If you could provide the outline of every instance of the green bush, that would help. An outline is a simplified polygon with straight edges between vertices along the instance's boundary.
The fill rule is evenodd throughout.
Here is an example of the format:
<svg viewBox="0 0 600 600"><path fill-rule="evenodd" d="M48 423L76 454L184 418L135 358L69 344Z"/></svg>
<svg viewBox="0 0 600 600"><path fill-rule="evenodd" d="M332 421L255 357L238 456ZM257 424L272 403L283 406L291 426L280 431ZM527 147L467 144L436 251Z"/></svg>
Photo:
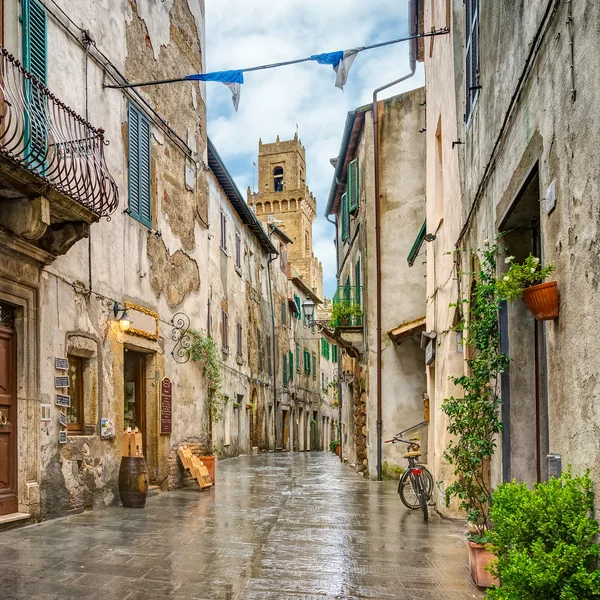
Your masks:
<svg viewBox="0 0 600 600"><path fill-rule="evenodd" d="M502 485L494 493L490 513L493 526L489 534L492 551L496 557L489 570L501 581L501 587L488 590L485 600L577 600L600 598L600 571L596 569L600 546L593 541L600 530L597 522L590 517L594 496L589 472L581 477L573 477L569 469L561 478L538 484L531 491L525 484L514 482Z"/></svg>
<svg viewBox="0 0 600 600"><path fill-rule="evenodd" d="M340 441L338 440L334 440L330 442L329 447L331 452L335 452L337 447L338 446L340 445Z"/></svg>

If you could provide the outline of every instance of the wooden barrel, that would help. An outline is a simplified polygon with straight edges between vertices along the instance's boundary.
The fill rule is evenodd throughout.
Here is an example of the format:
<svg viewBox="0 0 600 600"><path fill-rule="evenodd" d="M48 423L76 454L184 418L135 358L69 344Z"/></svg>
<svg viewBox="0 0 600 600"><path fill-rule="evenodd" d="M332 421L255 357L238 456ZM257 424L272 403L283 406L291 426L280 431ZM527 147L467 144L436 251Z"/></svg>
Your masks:
<svg viewBox="0 0 600 600"><path fill-rule="evenodd" d="M145 506L148 490L148 470L143 456L123 456L121 462L119 474L119 491L121 500L124 507L129 508L142 508Z"/></svg>

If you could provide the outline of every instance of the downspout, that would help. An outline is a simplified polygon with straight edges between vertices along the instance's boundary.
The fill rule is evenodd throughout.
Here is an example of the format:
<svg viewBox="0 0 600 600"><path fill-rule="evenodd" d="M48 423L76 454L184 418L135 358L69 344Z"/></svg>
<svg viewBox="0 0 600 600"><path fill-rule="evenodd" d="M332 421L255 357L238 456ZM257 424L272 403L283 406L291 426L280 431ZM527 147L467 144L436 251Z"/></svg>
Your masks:
<svg viewBox="0 0 600 600"><path fill-rule="evenodd" d="M278 254L271 254L268 261L268 268L269 288L271 312L272 330L272 348L268 349L272 352L273 382L274 429L274 445L273 452L276 453L277 449L277 367L278 363L275 325L275 314L273 300L273 296L271 272L271 263L277 258Z"/></svg>
<svg viewBox="0 0 600 600"><path fill-rule="evenodd" d="M417 39L410 40L409 57L410 73L373 91L373 130L374 164L375 217L376 269L376 318L377 340L377 370L376 374L377 392L377 481L382 481L382 335L381 264L380 185L379 144L378 117L378 101L377 97L379 93L404 81L414 76L416 68ZM418 27L417 11L418 7L418 0L409 0L409 35L416 35Z"/></svg>
<svg viewBox="0 0 600 600"><path fill-rule="evenodd" d="M338 344L337 384L338 400L338 435L340 452L339 457L341 462L343 463L343 450L342 427L342 380L341 357L341 348ZM329 215L325 215L327 220L334 225L335 229L336 262L336 282L339 288L339 263L338 234L338 226L337 219L335 220L330 219Z"/></svg>

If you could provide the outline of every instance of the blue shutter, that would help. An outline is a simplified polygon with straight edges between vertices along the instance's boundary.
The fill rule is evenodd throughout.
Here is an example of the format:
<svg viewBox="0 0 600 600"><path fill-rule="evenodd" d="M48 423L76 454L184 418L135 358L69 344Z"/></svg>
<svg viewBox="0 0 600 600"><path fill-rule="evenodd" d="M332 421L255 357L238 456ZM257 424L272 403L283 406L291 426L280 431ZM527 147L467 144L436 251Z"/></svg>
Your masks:
<svg viewBox="0 0 600 600"><path fill-rule="evenodd" d="M130 215L148 227L152 227L151 177L151 125L147 117L130 103L128 111L129 176L129 202L128 211Z"/></svg>
<svg viewBox="0 0 600 600"><path fill-rule="evenodd" d="M355 159L348 164L347 181L348 210L350 214L354 214L359 209L359 187L358 164L358 159Z"/></svg>

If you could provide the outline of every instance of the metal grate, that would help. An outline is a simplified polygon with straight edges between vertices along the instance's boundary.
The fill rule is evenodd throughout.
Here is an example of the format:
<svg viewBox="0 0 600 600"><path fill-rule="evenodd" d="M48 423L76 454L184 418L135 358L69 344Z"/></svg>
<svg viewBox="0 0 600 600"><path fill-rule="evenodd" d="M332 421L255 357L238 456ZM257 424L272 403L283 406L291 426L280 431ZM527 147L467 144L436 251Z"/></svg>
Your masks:
<svg viewBox="0 0 600 600"><path fill-rule="evenodd" d="M14 316L15 310L13 306L8 305L0 303L0 325L7 328L14 329Z"/></svg>

